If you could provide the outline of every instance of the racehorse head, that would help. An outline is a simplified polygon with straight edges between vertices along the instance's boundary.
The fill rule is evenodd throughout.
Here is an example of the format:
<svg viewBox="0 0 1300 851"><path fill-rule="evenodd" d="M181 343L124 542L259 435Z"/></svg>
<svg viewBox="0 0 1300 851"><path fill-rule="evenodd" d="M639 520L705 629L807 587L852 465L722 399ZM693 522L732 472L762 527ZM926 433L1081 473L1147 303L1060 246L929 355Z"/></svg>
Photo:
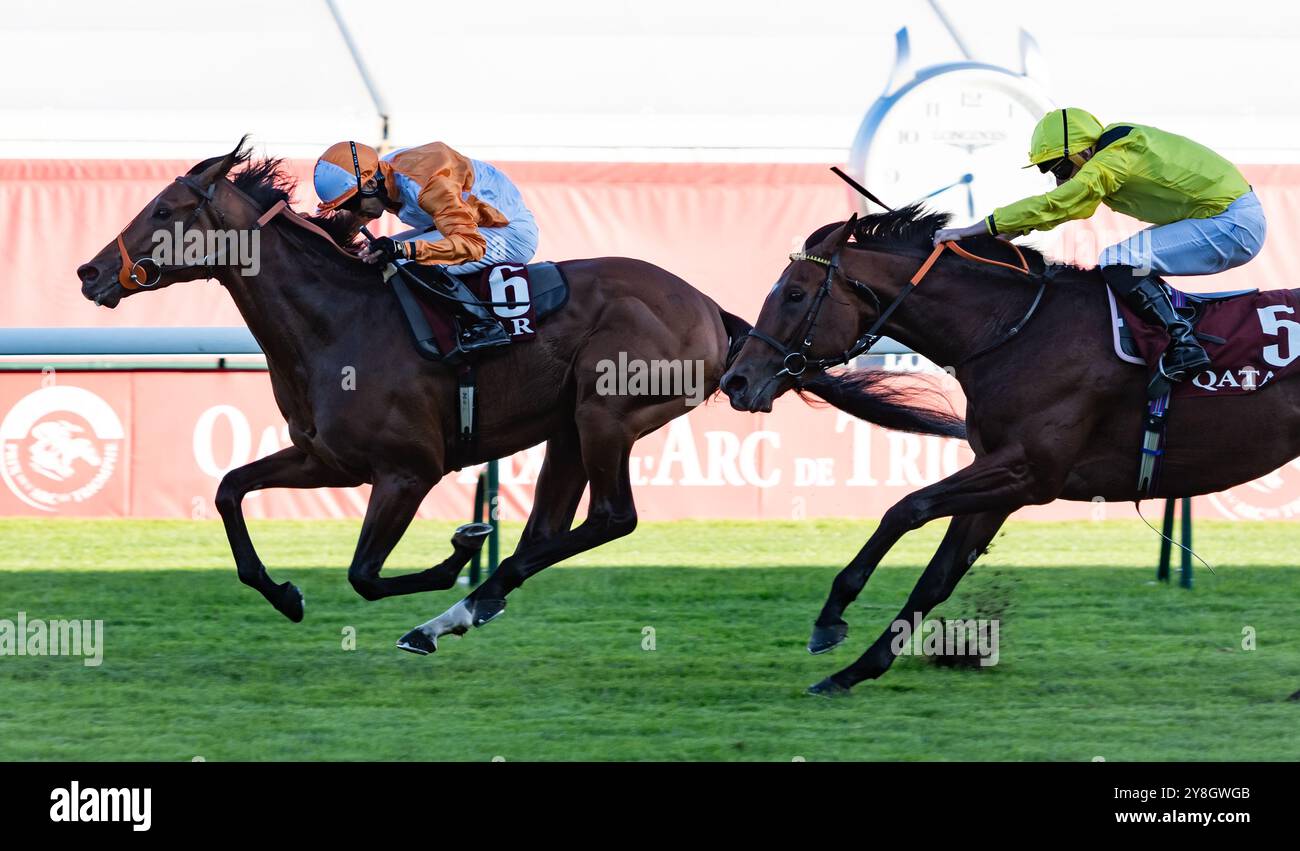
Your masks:
<svg viewBox="0 0 1300 851"><path fill-rule="evenodd" d="M1024 285L1045 282L1046 261L1039 252L988 236L963 241L978 254L954 245L945 253L934 248L933 234L948 223L949 215L914 205L822 227L812 234L768 294L755 326L720 385L736 410L769 411L774 398L793 388L815 392L838 379L825 369L850 362L886 333L937 364L955 367L1011 338L1030 314L1017 323L1009 313L1039 302ZM990 320L1006 323L1001 339L989 333ZM988 286L994 282L1015 281L1015 286ZM941 253L956 258L939 262Z"/></svg>
<svg viewBox="0 0 1300 851"><path fill-rule="evenodd" d="M225 178L233 167L249 162L251 153L245 138L229 153L199 162L186 173L168 184L92 259L77 269L84 297L112 309L124 298L143 290L164 288L174 283L216 277L219 262L206 251L186 259L183 245L174 245L178 230L188 244L196 236L205 238L197 245L210 246L216 241L206 238L214 230L249 229L254 226L257 215L252 205L231 203L233 185Z"/></svg>
<svg viewBox="0 0 1300 851"><path fill-rule="evenodd" d="M821 370L816 362L833 357L851 348L869 302L850 292L854 284L845 278L839 262L857 223L855 218L819 228L805 242L803 250L792 254L790 262L766 297L755 327L720 384L736 410L770 412L773 400Z"/></svg>

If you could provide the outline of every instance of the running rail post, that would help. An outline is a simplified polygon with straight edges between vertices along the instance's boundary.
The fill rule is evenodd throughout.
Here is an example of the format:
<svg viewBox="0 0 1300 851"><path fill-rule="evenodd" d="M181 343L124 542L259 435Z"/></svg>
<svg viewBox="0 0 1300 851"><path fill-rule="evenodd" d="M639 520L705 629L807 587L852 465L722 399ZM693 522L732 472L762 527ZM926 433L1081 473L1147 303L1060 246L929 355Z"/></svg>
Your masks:
<svg viewBox="0 0 1300 851"><path fill-rule="evenodd" d="M472 515L472 522L483 522L483 513L485 501L485 481L486 471L480 473L475 485L474 504ZM471 587L477 587L481 580L482 550L481 549L473 555L469 577L469 583Z"/></svg>
<svg viewBox="0 0 1300 851"><path fill-rule="evenodd" d="M1172 538L1174 530L1174 515L1176 502L1175 498L1168 498L1166 502L1162 527L1162 537L1160 547L1160 556L1157 574L1157 580L1167 582L1170 578L1170 571Z"/></svg>
<svg viewBox="0 0 1300 851"><path fill-rule="evenodd" d="M499 558L499 475L498 462L494 460L489 462L486 473L487 479L485 498L488 517L488 521L492 528L488 541L488 575L493 574L497 569Z"/></svg>
<svg viewBox="0 0 1300 851"><path fill-rule="evenodd" d="M472 521L477 522L487 522L492 527L487 542L487 576L493 575L498 565L499 557L499 526L498 511L499 473L498 462L494 460L489 462L476 481ZM477 587L484 577L482 555L482 548L473 556L469 577L470 587Z"/></svg>
<svg viewBox="0 0 1300 851"><path fill-rule="evenodd" d="M1162 536L1160 552L1160 559L1157 571L1157 581L1169 582L1171 578L1171 553L1175 527L1175 511L1181 505L1180 544L1180 587L1190 590L1193 586L1191 555L1192 541L1192 505L1190 497L1167 498L1162 526Z"/></svg>

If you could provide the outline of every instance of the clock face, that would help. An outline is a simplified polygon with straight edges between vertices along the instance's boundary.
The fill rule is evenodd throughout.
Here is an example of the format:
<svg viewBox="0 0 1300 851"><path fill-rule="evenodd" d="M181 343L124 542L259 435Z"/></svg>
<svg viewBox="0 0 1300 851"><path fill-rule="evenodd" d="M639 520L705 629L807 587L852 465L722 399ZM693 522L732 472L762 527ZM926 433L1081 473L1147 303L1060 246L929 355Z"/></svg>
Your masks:
<svg viewBox="0 0 1300 851"><path fill-rule="evenodd" d="M986 69L953 69L925 79L900 92L884 110L874 109L860 132L851 161L866 186L894 208L918 200L932 208L952 213L954 226L970 224L1003 205L1055 188L1053 179L1034 168L1025 169L1032 129L1051 106L1033 82L1017 75Z"/></svg>

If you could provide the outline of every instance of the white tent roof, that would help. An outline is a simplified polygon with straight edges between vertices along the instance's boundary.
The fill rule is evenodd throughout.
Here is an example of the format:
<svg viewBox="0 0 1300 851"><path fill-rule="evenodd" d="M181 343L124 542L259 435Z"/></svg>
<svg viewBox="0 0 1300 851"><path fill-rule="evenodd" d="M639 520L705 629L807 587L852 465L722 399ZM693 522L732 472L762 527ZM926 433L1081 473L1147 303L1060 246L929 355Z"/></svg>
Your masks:
<svg viewBox="0 0 1300 851"><path fill-rule="evenodd" d="M1300 88L1289 78L1300 47L1300 21L1286 5L1258 0L1221 4L1098 0L1082 5L1007 0L977 3L736 0L659 0L652 4L587 0L553 3L507 0L475 5L405 0L338 0L337 7L386 109L395 146L442 138L477 156L511 159L664 159L832 161L842 159L867 108L886 84L894 59L893 31L909 26L915 66L963 59L962 44L973 58L1019 68L1019 29L1028 30L1039 43L1055 101L1088 108L1102 119L1148 122L1197 138L1242 162L1300 162ZM202 157L227 148L245 131L275 154L310 157L338 138L380 139L380 114L325 0L178 2L171 0L22 0L8 4L0 26L0 157Z"/></svg>

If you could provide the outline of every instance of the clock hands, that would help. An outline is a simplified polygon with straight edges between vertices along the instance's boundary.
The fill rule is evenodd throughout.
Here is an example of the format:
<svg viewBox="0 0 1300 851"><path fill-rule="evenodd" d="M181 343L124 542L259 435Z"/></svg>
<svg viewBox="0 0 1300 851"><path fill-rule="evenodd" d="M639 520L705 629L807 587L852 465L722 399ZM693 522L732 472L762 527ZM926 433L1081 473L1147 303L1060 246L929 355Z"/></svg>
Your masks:
<svg viewBox="0 0 1300 851"><path fill-rule="evenodd" d="M918 202L930 199L948 190L964 184L966 188L968 207L968 215L972 217L975 215L973 193L971 187L974 177L972 173L966 173L956 180L946 185L936 189L925 195L917 199Z"/></svg>
<svg viewBox="0 0 1300 851"><path fill-rule="evenodd" d="M916 200L923 201L938 195L947 190L963 184L969 186L973 181L974 177L972 173L966 173L955 181L932 191Z"/></svg>

